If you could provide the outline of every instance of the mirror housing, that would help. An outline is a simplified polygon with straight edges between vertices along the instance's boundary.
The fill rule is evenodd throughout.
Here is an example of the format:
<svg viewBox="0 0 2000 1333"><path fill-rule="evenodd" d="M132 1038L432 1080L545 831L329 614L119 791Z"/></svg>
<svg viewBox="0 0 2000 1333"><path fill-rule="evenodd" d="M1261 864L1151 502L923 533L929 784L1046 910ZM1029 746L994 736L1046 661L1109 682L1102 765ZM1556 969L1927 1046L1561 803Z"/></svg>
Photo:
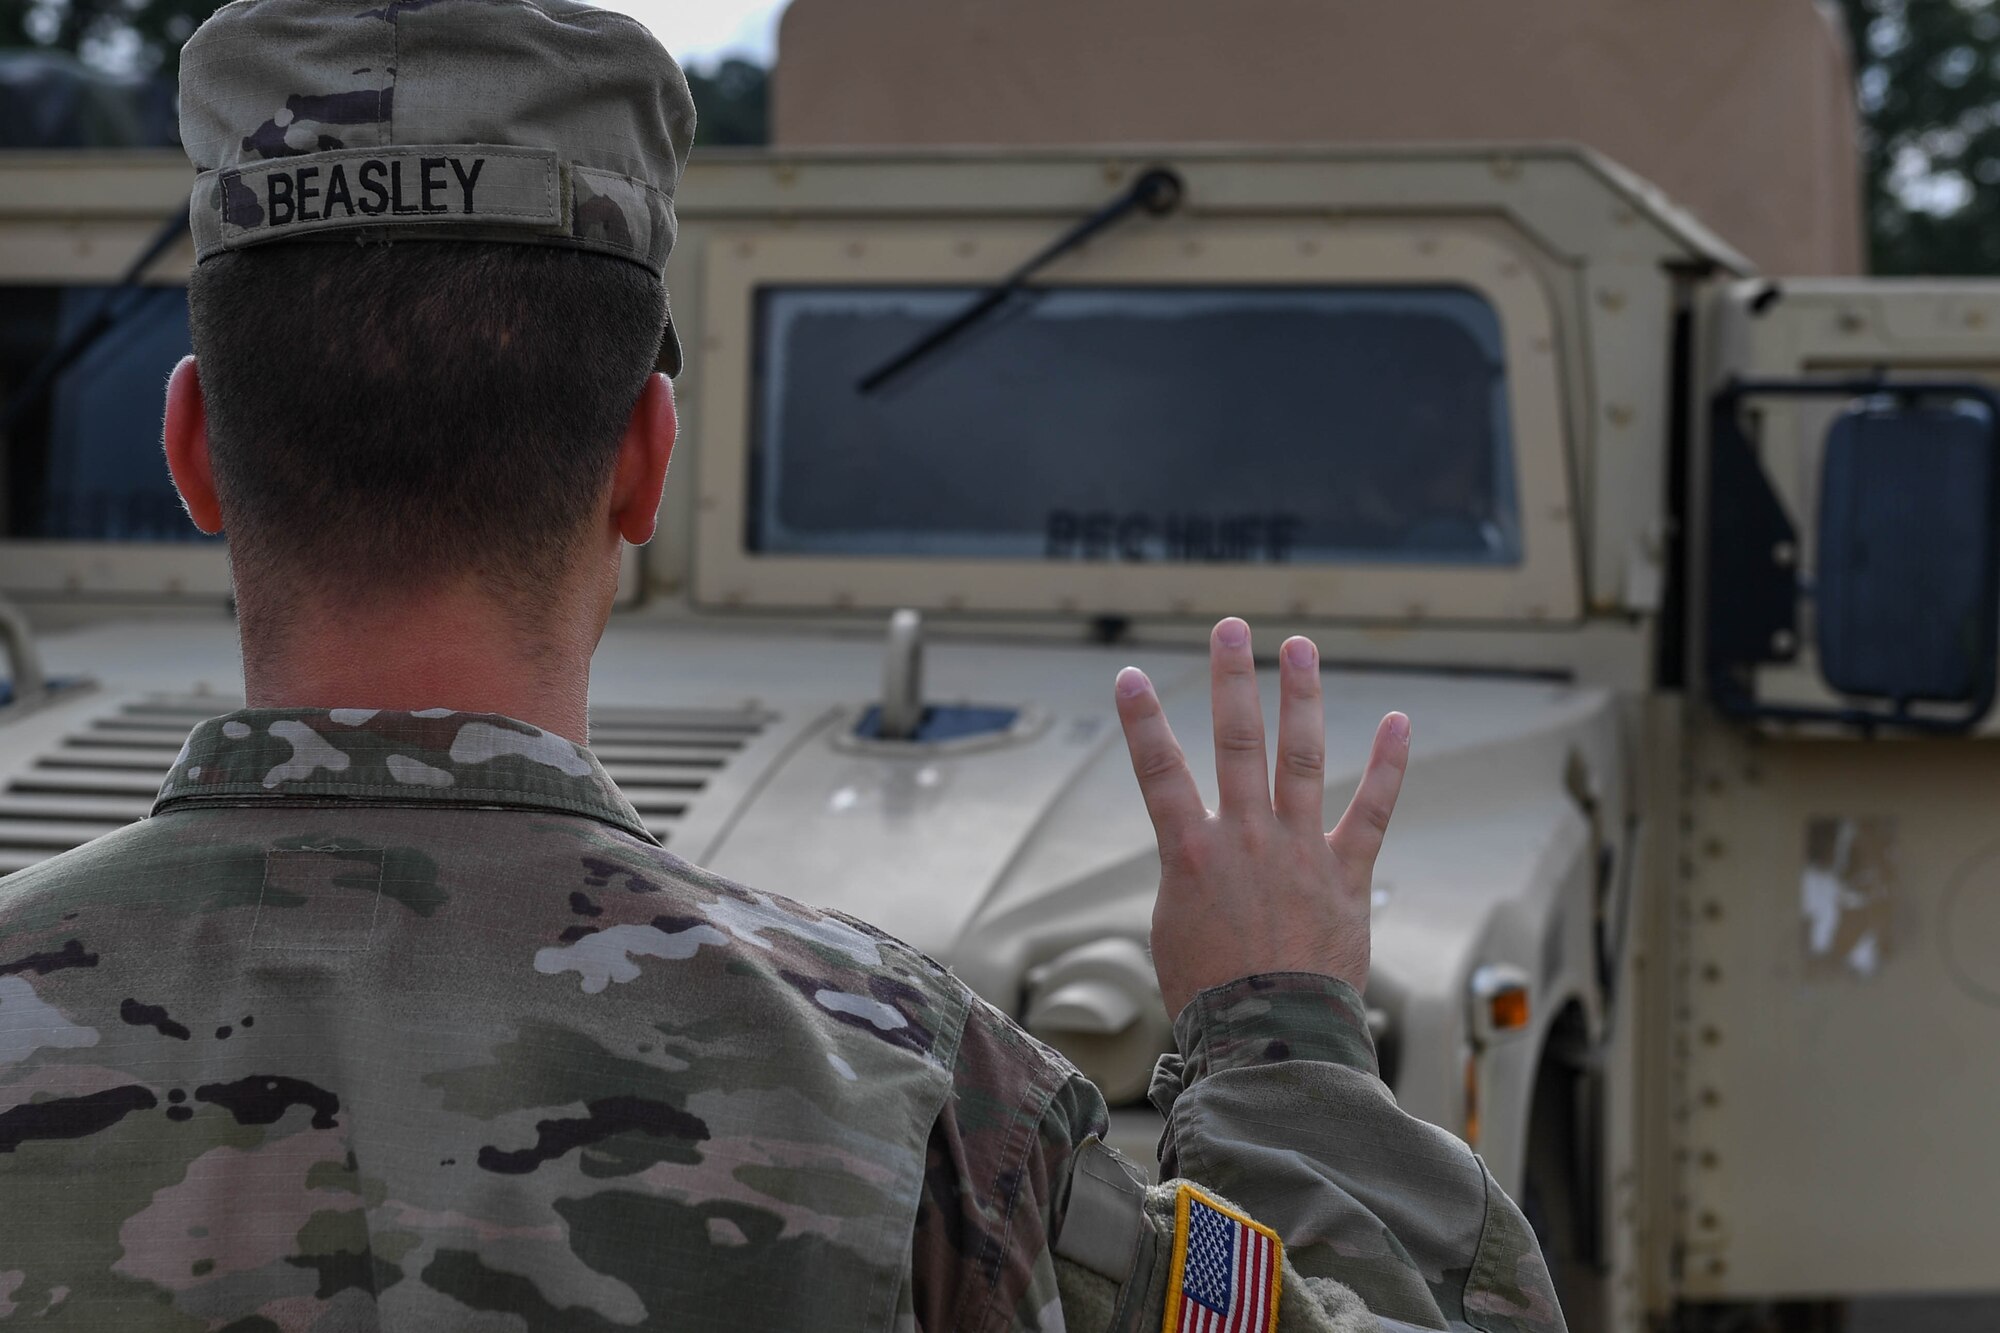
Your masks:
<svg viewBox="0 0 2000 1333"><path fill-rule="evenodd" d="M1711 701L1727 715L1756 719L1940 732L1970 731L1993 707L2000 650L2000 396L1984 384L1873 379L1732 382L1712 401L1708 494L1706 673ZM1814 578L1800 579L1798 533L1763 468L1743 410L1746 399L1827 396L1854 400L1830 428L1822 461ZM1797 660L1801 603L1813 603L1814 642L1820 673L1829 687L1854 702L1836 708L1764 703L1757 695L1757 668Z"/></svg>

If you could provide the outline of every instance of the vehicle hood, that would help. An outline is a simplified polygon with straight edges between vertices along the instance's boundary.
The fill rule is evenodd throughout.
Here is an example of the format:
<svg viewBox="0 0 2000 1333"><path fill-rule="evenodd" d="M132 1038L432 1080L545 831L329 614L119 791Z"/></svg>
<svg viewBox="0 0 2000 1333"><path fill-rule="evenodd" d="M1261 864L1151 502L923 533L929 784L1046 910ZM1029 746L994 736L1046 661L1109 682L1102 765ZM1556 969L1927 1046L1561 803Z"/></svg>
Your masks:
<svg viewBox="0 0 2000 1333"><path fill-rule="evenodd" d="M929 646L925 668L929 700L1030 710L1033 721L1015 740L966 750L916 745L899 752L857 747L850 739L862 708L880 694L881 642L873 637L811 639L678 629L615 635L598 655L594 697L606 703L671 697L763 708L784 719L770 762L727 809L713 808L677 849L724 876L865 918L949 963L987 997L1014 1009L1026 968L1067 947L1112 933L1145 938L1159 873L1155 845L1113 713L1114 674L1130 661L1151 674L1204 795L1215 800L1207 664L1203 650L946 640ZM1413 767L1376 882L1378 910L1403 891L1449 906L1446 919L1399 930L1394 910L1378 911L1377 971L1420 973L1462 965L1466 943L1442 949L1438 932L1479 932L1477 904L1541 873L1545 857L1575 853L1547 845L1557 829L1572 841L1582 823L1571 791L1578 768L1600 783L1616 771L1608 691L1543 680L1460 674L1330 669L1326 673L1328 826L1346 806L1382 714L1398 708L1413 718ZM1276 672L1263 673L1268 731L1276 732Z"/></svg>

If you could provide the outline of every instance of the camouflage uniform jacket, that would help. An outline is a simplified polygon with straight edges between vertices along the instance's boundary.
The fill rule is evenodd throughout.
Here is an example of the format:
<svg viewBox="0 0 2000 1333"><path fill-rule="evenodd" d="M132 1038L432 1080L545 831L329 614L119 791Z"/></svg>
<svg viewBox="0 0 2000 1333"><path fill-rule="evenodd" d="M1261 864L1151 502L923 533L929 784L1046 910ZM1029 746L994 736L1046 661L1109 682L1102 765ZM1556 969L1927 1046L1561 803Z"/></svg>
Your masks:
<svg viewBox="0 0 2000 1333"><path fill-rule="evenodd" d="M1094 1087L933 962L867 925L725 882L662 851L588 751L517 721L473 714L259 709L201 724L166 780L152 818L0 882L0 1318L37 1317L36 1327L122 1329L1062 1329L1055 1254L1072 1160L1107 1117ZM1383 1315L1417 1324L1531 1333L1560 1327L1538 1253L1518 1214L1463 1145L1399 1112L1378 1078L1358 996L1327 978L1278 975L1207 991L1179 1017L1181 1059L1164 1062L1155 1097L1169 1113L1164 1159L1278 1226L1289 1244L1287 1274L1340 1279ZM1121 1321L1157 1328L1128 1300Z"/></svg>

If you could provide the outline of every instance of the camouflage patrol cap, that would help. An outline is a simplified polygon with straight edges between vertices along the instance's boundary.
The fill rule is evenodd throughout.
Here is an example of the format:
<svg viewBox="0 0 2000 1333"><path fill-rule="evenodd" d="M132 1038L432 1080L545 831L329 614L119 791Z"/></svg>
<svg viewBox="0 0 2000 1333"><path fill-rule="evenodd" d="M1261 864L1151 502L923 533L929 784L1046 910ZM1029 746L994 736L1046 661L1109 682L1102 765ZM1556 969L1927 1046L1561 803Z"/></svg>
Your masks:
<svg viewBox="0 0 2000 1333"><path fill-rule="evenodd" d="M234 0L202 25L184 46L180 75L182 139L197 172L191 216L198 263L228 250L297 239L473 239L566 246L626 259L662 276L676 232L674 194L691 146L696 111L682 70L646 29L630 17L567 0L380 0ZM671 372L681 369L680 344L669 320L663 351Z"/></svg>

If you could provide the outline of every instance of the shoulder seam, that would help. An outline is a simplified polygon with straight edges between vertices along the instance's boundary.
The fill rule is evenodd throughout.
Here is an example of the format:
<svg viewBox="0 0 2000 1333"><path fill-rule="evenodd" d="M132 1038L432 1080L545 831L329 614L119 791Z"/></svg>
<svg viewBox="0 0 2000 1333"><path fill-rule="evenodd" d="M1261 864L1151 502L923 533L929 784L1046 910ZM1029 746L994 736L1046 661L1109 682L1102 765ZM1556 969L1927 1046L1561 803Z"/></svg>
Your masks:
<svg viewBox="0 0 2000 1333"><path fill-rule="evenodd" d="M998 1242L1003 1247L1011 1246L1025 1175L1025 1160L1056 1098L1072 1078L1082 1078L1080 1073L1049 1061L1037 1045L1021 1041L1009 1021L1001 1027L1010 1047L1028 1058L1035 1073L1033 1115L1022 1120L1018 1146L1011 1146L995 1179L994 1188L997 1194L1002 1181L1011 1177L1013 1184L1006 1194L1006 1208L1000 1220ZM979 1255L985 1272L983 1317L975 1323L968 1324L962 1311L957 1326L977 1331L995 1328L1003 1313L992 1306L1006 1253L994 1254L988 1244ZM974 997L966 1008L969 1022L971 1005L982 1002Z"/></svg>
<svg viewBox="0 0 2000 1333"><path fill-rule="evenodd" d="M1485 1265L1488 1240L1491 1233L1493 1210L1493 1196L1497 1183L1479 1155L1472 1153L1472 1160L1482 1176L1482 1213L1478 1239L1459 1296L1458 1303L1468 1325L1482 1333L1489 1333L1489 1326L1484 1320L1475 1316L1469 1304L1474 1281Z"/></svg>

